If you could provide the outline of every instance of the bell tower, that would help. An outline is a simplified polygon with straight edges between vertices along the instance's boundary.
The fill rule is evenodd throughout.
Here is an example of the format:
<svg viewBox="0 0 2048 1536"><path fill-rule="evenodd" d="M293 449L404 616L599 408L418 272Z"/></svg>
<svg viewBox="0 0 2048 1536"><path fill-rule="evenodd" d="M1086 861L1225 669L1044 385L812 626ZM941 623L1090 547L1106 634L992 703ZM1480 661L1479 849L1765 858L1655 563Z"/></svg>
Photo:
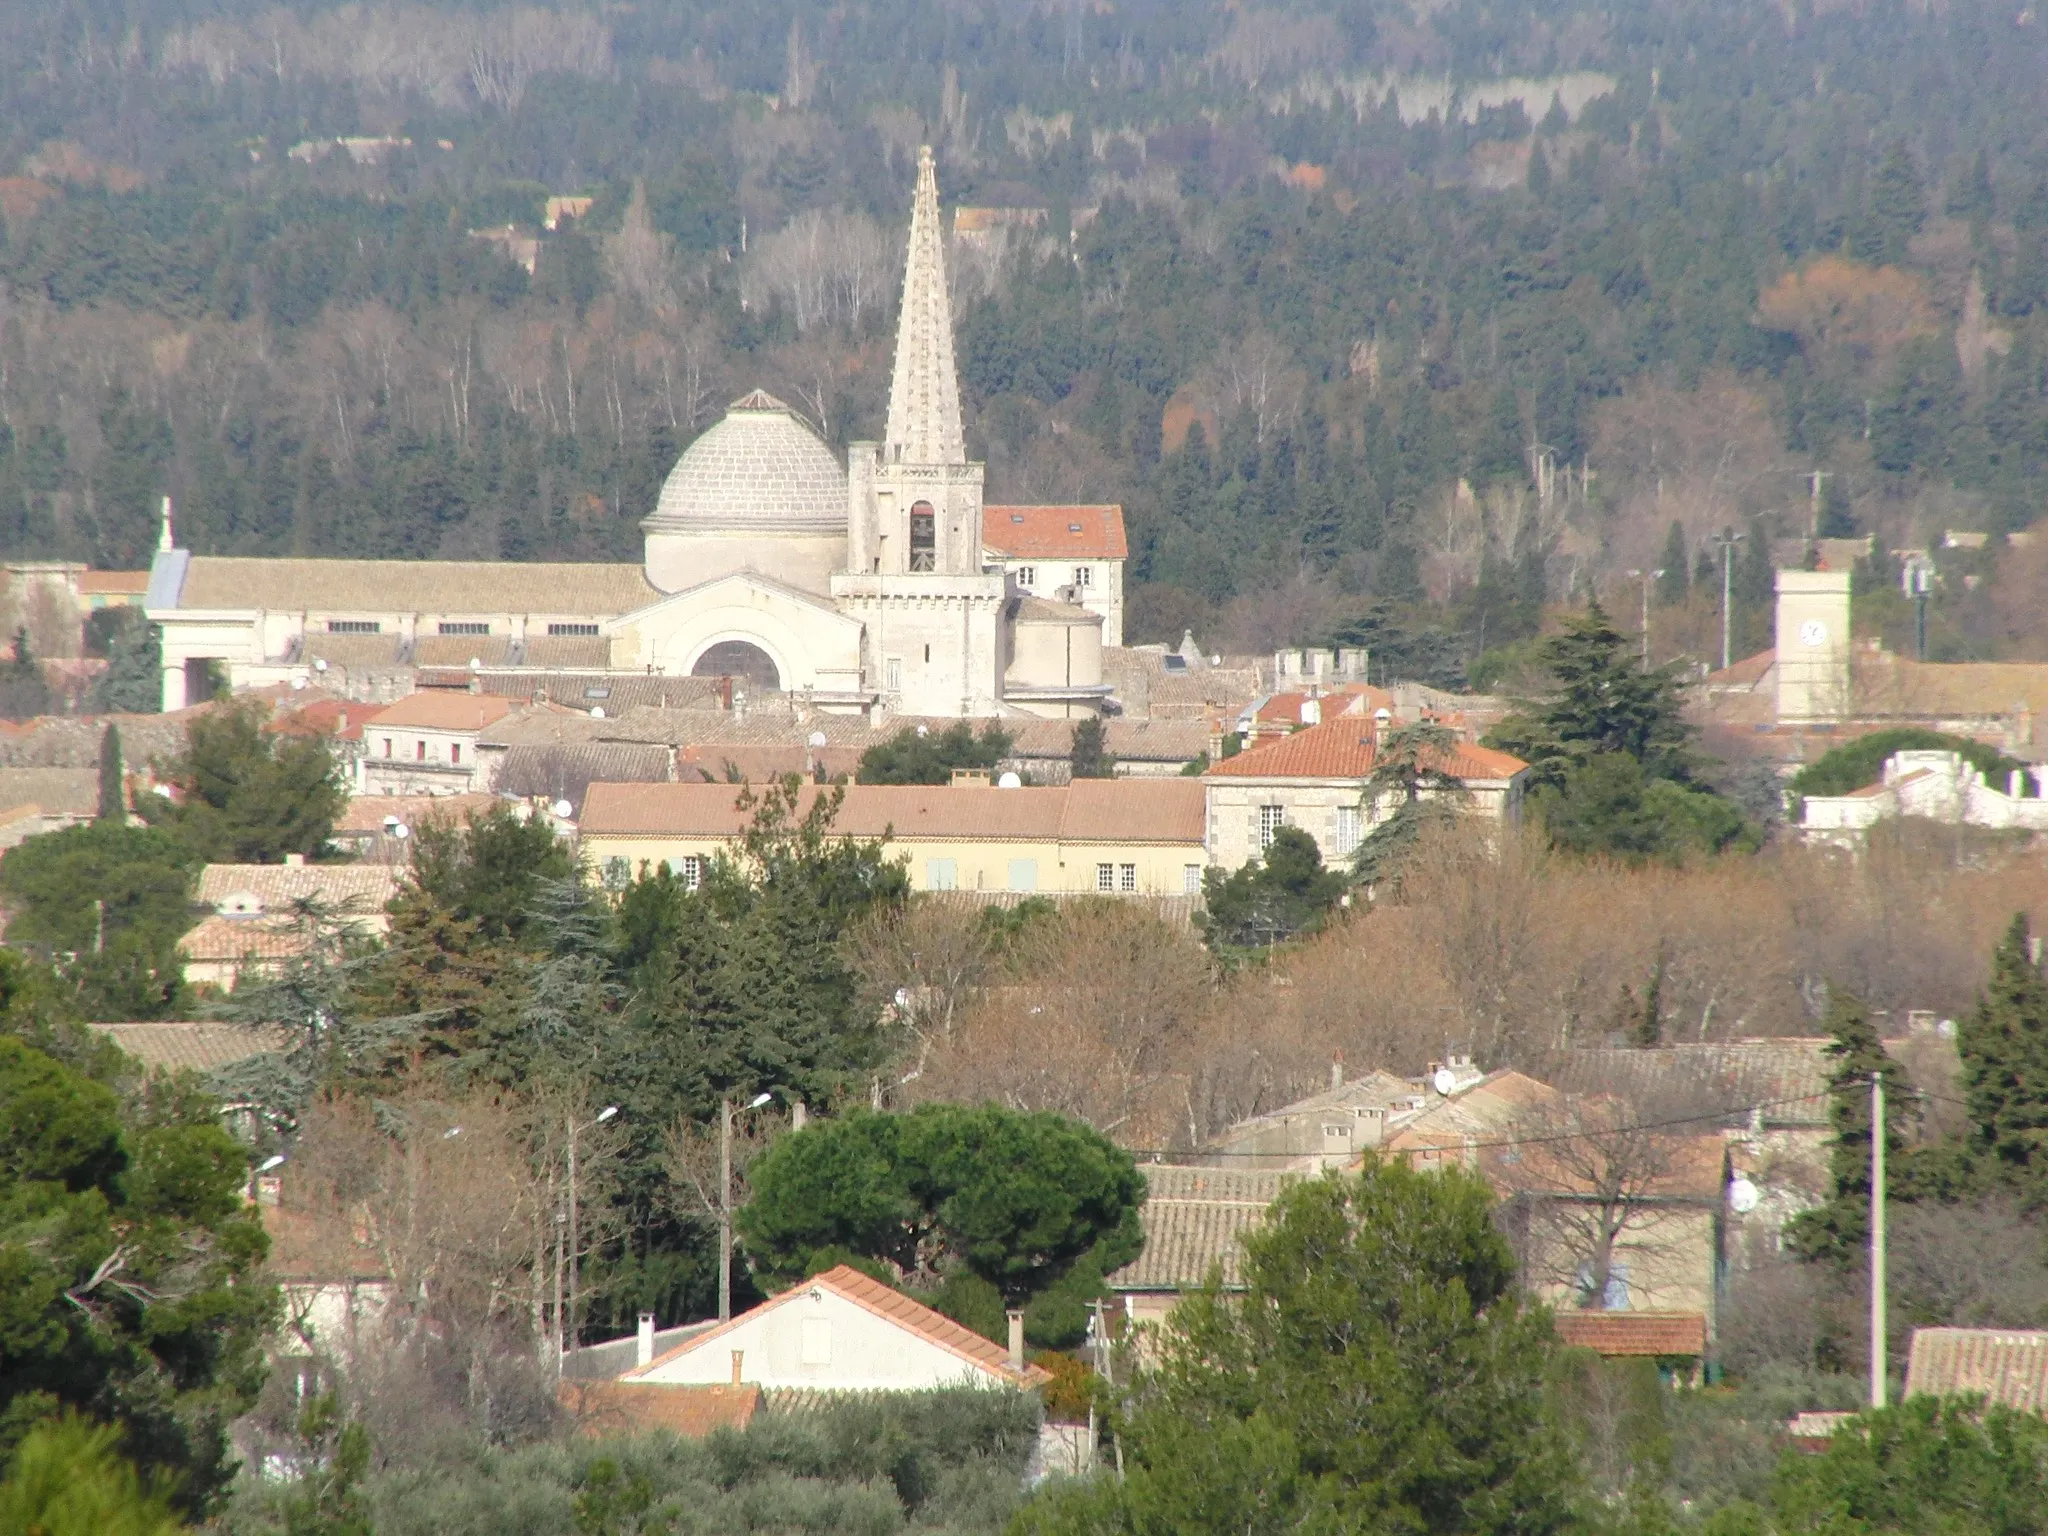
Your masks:
<svg viewBox="0 0 2048 1536"><path fill-rule="evenodd" d="M966 460L935 165L929 146L920 150L884 441L849 445L848 566L833 582L834 596L867 625L865 685L892 711L933 715L980 715L998 712L1005 659L1001 628L1007 579L984 573L982 543L983 465Z"/></svg>

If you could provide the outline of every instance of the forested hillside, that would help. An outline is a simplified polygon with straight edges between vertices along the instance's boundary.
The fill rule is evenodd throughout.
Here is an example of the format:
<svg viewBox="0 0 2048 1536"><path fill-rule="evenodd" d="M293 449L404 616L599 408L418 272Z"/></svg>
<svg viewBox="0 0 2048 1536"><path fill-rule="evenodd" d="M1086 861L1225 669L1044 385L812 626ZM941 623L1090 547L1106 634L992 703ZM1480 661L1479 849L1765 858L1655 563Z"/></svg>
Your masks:
<svg viewBox="0 0 2048 1536"><path fill-rule="evenodd" d="M1759 640L1769 538L1877 530L1881 548L2028 526L2048 493L2048 22L2004 0L1922 6L1659 0L1608 9L1561 0L1447 6L902 0L559 8L12 0L0 10L0 547L131 567L153 546L155 495L177 496L184 543L210 552L628 558L667 466L728 399L759 383L791 399L836 442L877 431L915 146L936 144L947 203L999 210L953 251L963 387L993 497L1123 500L1132 520L1134 638L1176 638L1188 624L1226 644L1365 638L1411 672L1454 682L1535 628L1540 605L1653 566L1674 612L1719 571L1710 534L1746 531L1739 581L1748 639ZM2035 575L1999 558L1993 549L1944 567L1938 655L2048 655ZM1706 654L1708 598L1661 643ZM546 229L550 194L593 198Z"/></svg>

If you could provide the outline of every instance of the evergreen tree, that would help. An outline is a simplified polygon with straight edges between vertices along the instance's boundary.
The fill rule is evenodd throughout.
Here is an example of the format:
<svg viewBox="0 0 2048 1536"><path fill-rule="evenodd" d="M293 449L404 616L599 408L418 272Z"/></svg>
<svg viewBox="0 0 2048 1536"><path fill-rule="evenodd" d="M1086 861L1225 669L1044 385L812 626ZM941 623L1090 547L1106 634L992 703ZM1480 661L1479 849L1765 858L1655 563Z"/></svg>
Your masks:
<svg viewBox="0 0 2048 1536"><path fill-rule="evenodd" d="M52 696L31 648L26 626L15 631L11 663L0 674L0 716L12 719L26 719L48 714L52 711Z"/></svg>
<svg viewBox="0 0 2048 1536"><path fill-rule="evenodd" d="M1104 744L1105 728L1101 718L1089 717L1078 722L1075 727L1070 748L1070 766L1073 779L1114 777L1116 761L1107 751Z"/></svg>
<svg viewBox="0 0 2048 1536"><path fill-rule="evenodd" d="M1856 538L1859 532L1853 510L1853 506L1842 474L1838 470L1824 478L1821 509L1817 526L1818 537L1839 539Z"/></svg>
<svg viewBox="0 0 2048 1536"><path fill-rule="evenodd" d="M1227 875L1212 866L1204 875L1204 909L1198 918L1210 947L1220 951L1266 948L1320 928L1348 885L1344 875L1324 868L1319 846L1307 832L1291 827L1278 828L1263 856Z"/></svg>
<svg viewBox="0 0 2048 1536"><path fill-rule="evenodd" d="M1532 143L1526 179L1527 189L1532 198L1540 204L1548 201L1552 186L1552 176L1543 144L1539 140Z"/></svg>
<svg viewBox="0 0 2048 1536"><path fill-rule="evenodd" d="M1393 877L1428 825L1449 819L1469 796L1462 781L1447 766L1457 746L1456 734L1440 724L1423 721L1386 732L1381 738L1362 795L1364 813L1376 823L1352 856L1354 873L1363 884L1374 885Z"/></svg>
<svg viewBox="0 0 2048 1536"><path fill-rule="evenodd" d="M110 722L103 731L98 764L98 799L96 819L124 822L128 813L122 743L118 727Z"/></svg>
<svg viewBox="0 0 2048 1536"><path fill-rule="evenodd" d="M1973 1128L1973 1149L1984 1177L2011 1188L2032 1206L2048 1202L2048 984L2032 957L2029 921L2024 911L2016 915L1994 953L1989 980L1973 1011L1961 1022L1959 1045Z"/></svg>
<svg viewBox="0 0 2048 1536"><path fill-rule="evenodd" d="M1909 243L1926 219L1926 196L1917 164L1903 139L1893 139L1871 178L1866 221L1868 248L1882 263L1898 265L1909 259Z"/></svg>
<svg viewBox="0 0 2048 1536"><path fill-rule="evenodd" d="M1899 1129L1907 1099L1905 1078L1888 1054L1863 1002L1842 988L1830 987L1825 1024L1831 1042L1824 1051L1831 1063L1829 1120L1833 1129L1829 1159L1831 1190L1826 1203L1798 1215L1787 1228L1787 1241L1801 1256L1844 1266L1856 1261L1868 1244L1871 1191L1871 1080L1878 1073L1886 1074L1886 1150L1889 1158L1903 1151L1905 1141ZM1894 1160L1888 1164L1888 1176L1899 1166Z"/></svg>
<svg viewBox="0 0 2048 1536"><path fill-rule="evenodd" d="M107 668L94 682L90 697L92 709L97 712L128 713L156 713L161 709L162 687L160 631L136 609L102 609L102 613L118 616L106 639Z"/></svg>
<svg viewBox="0 0 2048 1536"><path fill-rule="evenodd" d="M1667 607L1681 606L1688 596L1691 570L1688 559L1685 531L1681 522L1675 518L1670 525L1659 565L1663 572L1657 583L1657 596L1660 604Z"/></svg>
<svg viewBox="0 0 2048 1536"><path fill-rule="evenodd" d="M278 738L264 728L259 706L244 705L193 720L187 728L187 750L170 764L165 775L176 792L173 800L144 795L135 808L146 820L171 832L205 862L280 862L288 852L314 857L324 850L347 794L327 741L319 738Z"/></svg>

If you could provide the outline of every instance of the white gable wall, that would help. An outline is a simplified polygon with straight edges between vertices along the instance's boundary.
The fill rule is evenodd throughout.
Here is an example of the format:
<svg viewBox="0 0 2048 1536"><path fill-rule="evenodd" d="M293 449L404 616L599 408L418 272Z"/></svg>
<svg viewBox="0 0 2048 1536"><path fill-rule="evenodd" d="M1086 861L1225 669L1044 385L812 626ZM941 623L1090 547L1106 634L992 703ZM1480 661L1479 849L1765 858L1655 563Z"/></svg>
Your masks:
<svg viewBox="0 0 2048 1536"><path fill-rule="evenodd" d="M802 1388L836 1391L889 1390L910 1391L962 1385L1003 1385L995 1376L949 1350L870 1311L824 1287L811 1286L777 1306L762 1309L631 1379L656 1384L718 1384L732 1381L732 1352L742 1351L741 1380L768 1390Z"/></svg>

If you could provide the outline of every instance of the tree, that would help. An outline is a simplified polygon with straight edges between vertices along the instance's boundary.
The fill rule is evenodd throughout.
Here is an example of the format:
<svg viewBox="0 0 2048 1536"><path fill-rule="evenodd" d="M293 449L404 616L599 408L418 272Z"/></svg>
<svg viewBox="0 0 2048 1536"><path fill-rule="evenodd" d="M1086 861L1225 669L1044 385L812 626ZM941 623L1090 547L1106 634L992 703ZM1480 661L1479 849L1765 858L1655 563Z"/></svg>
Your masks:
<svg viewBox="0 0 2048 1536"><path fill-rule="evenodd" d="M1990 977L1973 1010L1960 1022L1959 1045L1972 1127L1970 1151L1988 1181L2010 1187L2026 1204L2037 1207L2048 1200L2048 983L2032 959L2028 917L2017 913L1993 955Z"/></svg>
<svg viewBox="0 0 2048 1536"><path fill-rule="evenodd" d="M1099 717L1086 717L1075 725L1070 751L1071 774L1074 779L1110 778L1115 776L1116 761L1106 750L1104 724Z"/></svg>
<svg viewBox="0 0 2048 1536"><path fill-rule="evenodd" d="M1878 730L1833 748L1795 773L1786 786L1790 796L1840 796L1879 782L1883 766L1895 753L1907 750L1955 751L1993 785L2003 786L2009 773L2026 765L1977 740L1910 725Z"/></svg>
<svg viewBox="0 0 2048 1536"><path fill-rule="evenodd" d="M97 1425L74 1412L33 1427L14 1451L6 1479L0 1482L0 1532L25 1536L173 1536L186 1530L162 1488L145 1485L133 1466L119 1454L120 1431L111 1425Z"/></svg>
<svg viewBox="0 0 2048 1536"><path fill-rule="evenodd" d="M187 751L164 767L162 775L175 797L143 796L136 807L145 820L170 832L202 862L277 863L289 852L312 857L326 850L335 820L346 800L346 788L327 742L319 738L279 738L264 730L260 706L246 703L195 718L187 727Z"/></svg>
<svg viewBox="0 0 2048 1536"><path fill-rule="evenodd" d="M424 817L411 840L410 881L427 903L447 911L457 922L473 922L481 939L527 945L536 935L536 905L545 886L567 880L575 868L570 854L545 817L520 817L509 807L497 804L456 826L443 817Z"/></svg>
<svg viewBox="0 0 2048 1536"><path fill-rule="evenodd" d="M1710 791L1665 779L1651 779L1635 758L1625 753L1604 753L1570 765L1560 786L1542 785L1530 797L1530 806L1554 848L1583 855L1604 855L1632 861L1682 862L1690 857L1757 845L1757 834L1733 804Z"/></svg>
<svg viewBox="0 0 2048 1536"><path fill-rule="evenodd" d="M1904 139L1893 139L1872 176L1868 210L1855 242L1857 255L1895 266L1909 260L1909 242L1926 221L1926 195L1917 165Z"/></svg>
<svg viewBox="0 0 2048 1536"><path fill-rule="evenodd" d="M1049 1288L1086 1257L1096 1278L1136 1256L1143 1242L1136 1220L1144 1186L1128 1154L1085 1126L1052 1114L1022 1114L993 1105L926 1104L900 1116L856 1113L785 1136L754 1161L749 1177L753 1197L738 1222L751 1266L771 1286L803 1279L821 1250L844 1250L889 1264L898 1275L930 1283L957 1269L976 1275L1017 1305Z"/></svg>
<svg viewBox="0 0 2048 1536"><path fill-rule="evenodd" d="M1657 580L1657 598L1660 605L1668 607L1680 606L1685 602L1689 592L1690 572L1684 526L1678 519L1672 519L1659 565L1663 573Z"/></svg>
<svg viewBox="0 0 2048 1536"><path fill-rule="evenodd" d="M125 824L128 811L122 745L118 727L110 722L102 734L98 768L99 780L96 819Z"/></svg>
<svg viewBox="0 0 2048 1536"><path fill-rule="evenodd" d="M1213 867L1204 874L1204 908L1198 920L1212 949L1262 949L1320 928L1345 891L1347 881L1342 874L1324 868L1319 846L1309 834L1296 827L1278 828L1264 854L1228 875Z"/></svg>
<svg viewBox="0 0 2048 1536"><path fill-rule="evenodd" d="M1804 1257L1846 1266L1860 1257L1868 1242L1871 1192L1871 1079L1880 1071L1887 1076L1886 1148L1889 1173L1906 1144L1898 1128L1906 1101L1906 1078L1889 1056L1863 1002L1843 989L1830 987L1825 1026L1831 1038L1825 1053L1831 1061L1829 1118L1833 1129L1829 1160L1831 1189L1828 1201L1795 1217L1786 1230L1787 1244Z"/></svg>
<svg viewBox="0 0 2048 1536"><path fill-rule="evenodd" d="M11 663L0 674L0 716L11 719L26 719L52 713L52 697L39 665L31 652L28 630L24 625L15 631Z"/></svg>
<svg viewBox="0 0 2048 1536"><path fill-rule="evenodd" d="M1363 806L1374 827L1353 854L1353 871L1362 884L1373 885L1392 877L1428 826L1446 823L1470 797L1462 781L1445 767L1457 747L1456 736L1448 727L1426 720L1387 731L1381 738L1363 792Z"/></svg>
<svg viewBox="0 0 2048 1536"><path fill-rule="evenodd" d="M103 609L94 618L110 615L115 619L106 641L107 668L94 682L89 698L95 711L123 713L155 713L160 710L162 695L161 634L136 608Z"/></svg>
<svg viewBox="0 0 2048 1536"><path fill-rule="evenodd" d="M1158 1337L1156 1363L1139 1371L1118 1434L1126 1477L1052 1487L1012 1527L1033 1536L1087 1532L1278 1533L1294 1531L1393 1530L1544 1536L1572 1528L1578 1480L1571 1455L1544 1411L1542 1381L1552 1347L1550 1314L1519 1297L1513 1252L1494 1227L1487 1186L1462 1170L1420 1174L1400 1164L1369 1161L1359 1174L1300 1181L1281 1194L1265 1225L1244 1237L1243 1295L1225 1295L1217 1283L1181 1301Z"/></svg>
<svg viewBox="0 0 2048 1536"><path fill-rule="evenodd" d="M862 784L906 785L910 784L941 785L949 783L954 769L992 770L1010 751L1014 739L992 721L984 724L978 735L970 723L963 721L936 733L925 725L905 729L865 750L858 765L857 781Z"/></svg>
<svg viewBox="0 0 2048 1536"><path fill-rule="evenodd" d="M202 1513L230 1476L226 1424L252 1402L262 1374L261 1341L276 1306L276 1291L255 1279L266 1245L260 1223L241 1198L248 1167L244 1150L215 1123L212 1101L169 1087L153 1092L124 1115L114 1092L16 1039L0 1037L0 1359L0 1432L20 1430L67 1405L122 1427L125 1449L146 1475L161 1472L181 1479L175 1501L187 1513Z"/></svg>

